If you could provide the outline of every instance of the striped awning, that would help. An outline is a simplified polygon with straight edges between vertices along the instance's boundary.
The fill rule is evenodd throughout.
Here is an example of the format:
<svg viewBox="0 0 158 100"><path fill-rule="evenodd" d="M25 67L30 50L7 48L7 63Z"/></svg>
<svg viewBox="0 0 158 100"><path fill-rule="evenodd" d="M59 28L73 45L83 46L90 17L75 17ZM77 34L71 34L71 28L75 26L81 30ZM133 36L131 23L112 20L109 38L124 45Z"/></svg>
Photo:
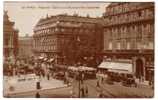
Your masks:
<svg viewBox="0 0 158 100"><path fill-rule="evenodd" d="M99 68L107 69L109 71L123 73L132 73L133 72L132 67L132 63L122 62L115 62L109 61L105 61L101 63L98 67Z"/></svg>

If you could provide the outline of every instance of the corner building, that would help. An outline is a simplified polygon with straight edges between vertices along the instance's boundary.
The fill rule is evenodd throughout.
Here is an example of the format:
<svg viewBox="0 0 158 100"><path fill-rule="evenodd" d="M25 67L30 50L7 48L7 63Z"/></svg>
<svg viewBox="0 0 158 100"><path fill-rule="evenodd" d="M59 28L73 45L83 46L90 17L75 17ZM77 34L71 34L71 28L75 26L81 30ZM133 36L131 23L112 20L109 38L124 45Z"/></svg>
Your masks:
<svg viewBox="0 0 158 100"><path fill-rule="evenodd" d="M103 53L104 55L113 59L131 59L133 63L134 71L136 77L142 77L145 79L149 79L150 76L148 75L149 71L154 69L154 63L153 65L154 59L154 9L154 3L150 2L139 3L138 1L137 3L131 2L127 2L123 3L112 3L107 7L103 17L104 17L104 48Z"/></svg>
<svg viewBox="0 0 158 100"><path fill-rule="evenodd" d="M61 14L63 15L50 16L46 16L48 17L39 20L39 21L34 28L34 33L33 37L34 41L34 52L36 56L42 56L55 59L55 62L60 64L67 63L71 64L79 62L84 62L84 57L88 57L92 56L96 58L97 53L101 52L101 51L103 47L103 29L101 25L100 26L101 19L99 18L90 18L89 16L85 17L82 17L75 14L71 16L66 14Z"/></svg>
<svg viewBox="0 0 158 100"><path fill-rule="evenodd" d="M3 41L3 54L4 58L16 58L18 55L18 30L14 28L14 25L15 23L9 20L9 15L8 17L7 11L4 11L3 19L4 17L3 24L3 37L4 35L3 39L4 43Z"/></svg>

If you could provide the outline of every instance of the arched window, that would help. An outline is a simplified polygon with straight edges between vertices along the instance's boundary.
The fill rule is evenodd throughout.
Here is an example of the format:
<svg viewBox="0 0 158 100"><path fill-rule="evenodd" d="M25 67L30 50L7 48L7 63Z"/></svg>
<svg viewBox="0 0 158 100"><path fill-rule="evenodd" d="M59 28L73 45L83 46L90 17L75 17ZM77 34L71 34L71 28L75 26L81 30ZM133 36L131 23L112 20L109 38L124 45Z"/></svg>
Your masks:
<svg viewBox="0 0 158 100"><path fill-rule="evenodd" d="M117 42L117 49L120 50L121 48L120 42Z"/></svg>
<svg viewBox="0 0 158 100"><path fill-rule="evenodd" d="M112 50L112 42L109 42L109 48L107 49Z"/></svg>
<svg viewBox="0 0 158 100"><path fill-rule="evenodd" d="M130 42L127 42L127 48L129 51L130 47Z"/></svg>

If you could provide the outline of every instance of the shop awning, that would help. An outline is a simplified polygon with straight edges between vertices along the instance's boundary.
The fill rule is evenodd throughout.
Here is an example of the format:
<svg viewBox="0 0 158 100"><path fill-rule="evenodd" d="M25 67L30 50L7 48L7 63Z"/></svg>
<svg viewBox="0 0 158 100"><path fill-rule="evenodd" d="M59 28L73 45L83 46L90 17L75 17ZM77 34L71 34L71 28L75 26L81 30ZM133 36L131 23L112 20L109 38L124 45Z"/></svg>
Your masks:
<svg viewBox="0 0 158 100"><path fill-rule="evenodd" d="M132 69L132 63L122 62L116 62L108 61L104 61L106 62L102 62L98 67L99 68L107 69L109 71L123 73L132 73L133 72Z"/></svg>

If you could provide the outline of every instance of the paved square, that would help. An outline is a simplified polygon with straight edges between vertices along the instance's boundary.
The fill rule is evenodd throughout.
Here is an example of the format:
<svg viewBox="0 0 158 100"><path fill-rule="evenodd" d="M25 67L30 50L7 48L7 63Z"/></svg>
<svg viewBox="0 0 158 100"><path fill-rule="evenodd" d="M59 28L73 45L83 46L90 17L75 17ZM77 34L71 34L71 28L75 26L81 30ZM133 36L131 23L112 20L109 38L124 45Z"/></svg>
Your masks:
<svg viewBox="0 0 158 100"><path fill-rule="evenodd" d="M29 78L26 78L27 76L25 78L23 77L24 78L19 78L16 76L14 77L4 77L4 95L7 94L20 93L24 92L35 91L36 89L37 76L36 78L31 78L33 79ZM57 88L66 87L67 85L63 83L63 81L58 80L50 78L52 79L48 80L45 78L41 78L40 80L41 90L48 89L52 89ZM11 86L14 88L13 90L9 89Z"/></svg>

